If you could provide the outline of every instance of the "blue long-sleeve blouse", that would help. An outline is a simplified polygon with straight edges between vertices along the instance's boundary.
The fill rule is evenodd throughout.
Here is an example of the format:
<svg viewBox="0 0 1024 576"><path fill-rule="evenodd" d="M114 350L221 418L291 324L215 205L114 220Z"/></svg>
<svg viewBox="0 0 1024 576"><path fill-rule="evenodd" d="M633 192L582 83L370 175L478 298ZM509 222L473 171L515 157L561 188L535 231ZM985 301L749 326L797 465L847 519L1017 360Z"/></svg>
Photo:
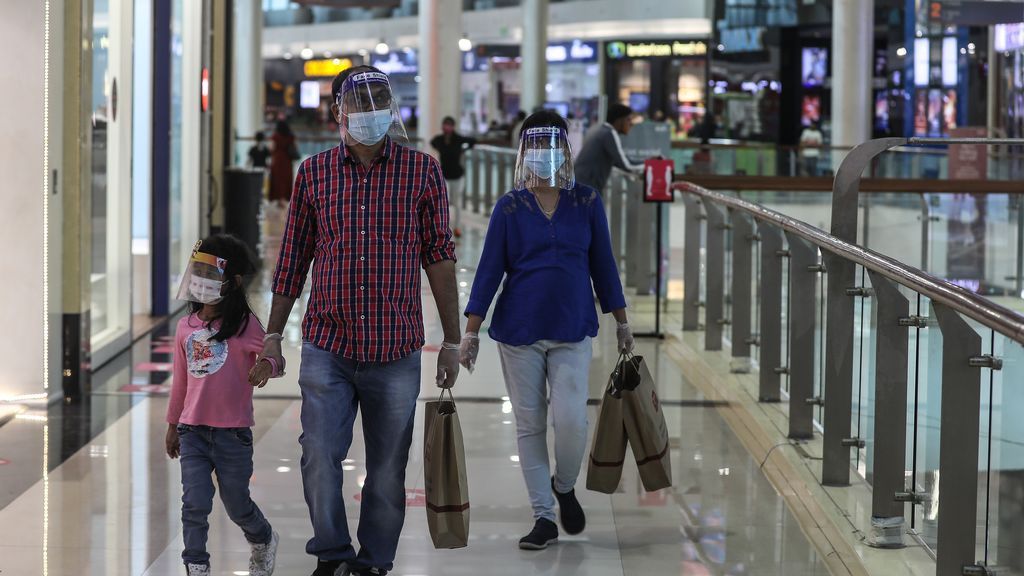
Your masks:
<svg viewBox="0 0 1024 576"><path fill-rule="evenodd" d="M541 340L575 342L598 334L598 320L593 298L595 292L604 314L626 306L616 263L612 251L607 221L600 196L594 188L577 183L572 190L562 189L556 210L550 221L543 213L533 194L526 190L513 190L499 199L492 213L483 250L465 313L485 317L503 277L504 284L493 313L489 334L493 340L513 346L529 345Z"/></svg>

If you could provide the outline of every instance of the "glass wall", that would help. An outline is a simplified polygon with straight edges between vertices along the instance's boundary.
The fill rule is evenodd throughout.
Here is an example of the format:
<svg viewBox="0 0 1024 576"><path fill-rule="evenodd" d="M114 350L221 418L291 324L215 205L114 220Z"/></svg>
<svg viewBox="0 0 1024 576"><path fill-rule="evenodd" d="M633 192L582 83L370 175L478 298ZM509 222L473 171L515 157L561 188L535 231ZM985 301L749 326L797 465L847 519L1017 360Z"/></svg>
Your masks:
<svg viewBox="0 0 1024 576"><path fill-rule="evenodd" d="M92 242L91 246L90 307L91 343L93 364L101 364L126 345L130 334L130 241L132 102L132 3L126 0L94 0L92 16L93 42L91 77L84 80L92 87L84 93L90 97L90 117L85 120L91 141L91 160L84 179L91 187L92 207L91 214Z"/></svg>

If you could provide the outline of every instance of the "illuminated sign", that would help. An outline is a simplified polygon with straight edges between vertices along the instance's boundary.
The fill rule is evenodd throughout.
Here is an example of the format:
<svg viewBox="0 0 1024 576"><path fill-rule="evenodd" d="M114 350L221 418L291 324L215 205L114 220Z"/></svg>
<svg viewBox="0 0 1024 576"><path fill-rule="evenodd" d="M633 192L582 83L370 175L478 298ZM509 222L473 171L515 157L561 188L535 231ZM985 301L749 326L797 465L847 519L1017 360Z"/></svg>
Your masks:
<svg viewBox="0 0 1024 576"><path fill-rule="evenodd" d="M396 74L405 74L414 75L419 73L417 54L416 51L411 49L402 51L392 51L385 55L374 55L371 65L377 68L384 73L389 75Z"/></svg>
<svg viewBox="0 0 1024 576"><path fill-rule="evenodd" d="M329 59L309 60L304 63L304 74L308 77L334 77L339 73L353 66L352 60L348 58L336 59Z"/></svg>
<svg viewBox="0 0 1024 576"><path fill-rule="evenodd" d="M994 28L994 48L998 51L1004 52L1024 49L1024 23L1018 23L1014 24L997 24Z"/></svg>
<svg viewBox="0 0 1024 576"><path fill-rule="evenodd" d="M546 53L546 60L550 63L579 62L597 62L597 44L592 42L584 42L579 40L575 40L571 42L552 43L547 46Z"/></svg>
<svg viewBox="0 0 1024 576"><path fill-rule="evenodd" d="M201 111L206 113L209 109L209 68L203 67L201 73Z"/></svg>
<svg viewBox="0 0 1024 576"><path fill-rule="evenodd" d="M632 58L633 59L659 57L681 57L702 56L707 53L707 44L701 41L629 42L615 41L607 43L606 52L608 57L612 59Z"/></svg>

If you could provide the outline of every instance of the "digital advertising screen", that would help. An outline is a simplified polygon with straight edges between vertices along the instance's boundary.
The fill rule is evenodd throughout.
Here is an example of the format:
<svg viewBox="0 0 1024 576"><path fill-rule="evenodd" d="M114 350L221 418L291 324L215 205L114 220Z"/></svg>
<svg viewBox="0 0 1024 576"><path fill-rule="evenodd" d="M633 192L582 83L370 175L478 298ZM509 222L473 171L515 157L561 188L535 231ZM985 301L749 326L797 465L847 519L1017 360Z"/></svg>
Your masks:
<svg viewBox="0 0 1024 576"><path fill-rule="evenodd" d="M650 97L649 93L643 92L631 92L629 96L629 105L635 113L643 114L648 111L650 104Z"/></svg>
<svg viewBox="0 0 1024 576"><path fill-rule="evenodd" d="M805 87L820 87L824 85L827 74L827 68L828 52L827 48L815 47L806 47L802 49L802 82Z"/></svg>
<svg viewBox="0 0 1024 576"><path fill-rule="evenodd" d="M314 109L319 107L320 103L320 83L317 81L302 81L300 84L300 107L307 109Z"/></svg>
<svg viewBox="0 0 1024 576"><path fill-rule="evenodd" d="M817 95L804 95L801 108L801 122L803 126L810 126L815 123L820 121L821 117L821 97Z"/></svg>
<svg viewBox="0 0 1024 576"><path fill-rule="evenodd" d="M943 104L942 91L938 89L928 89L927 135L931 137L940 137L942 134L942 112Z"/></svg>
<svg viewBox="0 0 1024 576"><path fill-rule="evenodd" d="M888 132L890 129L890 119L888 93L887 91L881 91L876 93L875 98L875 130L882 132Z"/></svg>

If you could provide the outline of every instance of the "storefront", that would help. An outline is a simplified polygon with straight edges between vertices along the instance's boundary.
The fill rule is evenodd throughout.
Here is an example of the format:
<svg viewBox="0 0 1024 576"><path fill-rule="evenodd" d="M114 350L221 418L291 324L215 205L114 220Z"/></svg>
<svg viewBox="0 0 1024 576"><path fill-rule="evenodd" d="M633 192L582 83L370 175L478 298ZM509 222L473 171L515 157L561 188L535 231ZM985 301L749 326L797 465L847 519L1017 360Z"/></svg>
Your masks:
<svg viewBox="0 0 1024 576"><path fill-rule="evenodd" d="M265 102L265 121L269 126L280 120L288 120L294 124L293 128L322 128L332 123L330 112L332 83L337 74L362 62L362 56L339 56L330 58L290 59L264 60Z"/></svg>
<svg viewBox="0 0 1024 576"><path fill-rule="evenodd" d="M676 139L684 138L694 130L704 116L708 82L708 41L699 39L676 40L619 40L605 43L605 91L610 102L616 101L627 104L637 112L653 119L669 121L673 125Z"/></svg>
<svg viewBox="0 0 1024 576"><path fill-rule="evenodd" d="M997 76L996 83L996 92L992 100L996 112L994 116L995 128L1007 137L1014 138L1024 138L1024 22L1009 24L1000 24L993 27L993 45L996 52L994 72Z"/></svg>
<svg viewBox="0 0 1024 576"><path fill-rule="evenodd" d="M480 45L463 54L463 72L462 77L463 107L462 130L486 131L492 121L502 124L510 122L520 110L520 93L521 87L520 68L521 60L519 47L511 45ZM548 66L545 107L557 111L565 117L586 120L596 116L600 91L599 43L573 40L549 43L546 52Z"/></svg>

